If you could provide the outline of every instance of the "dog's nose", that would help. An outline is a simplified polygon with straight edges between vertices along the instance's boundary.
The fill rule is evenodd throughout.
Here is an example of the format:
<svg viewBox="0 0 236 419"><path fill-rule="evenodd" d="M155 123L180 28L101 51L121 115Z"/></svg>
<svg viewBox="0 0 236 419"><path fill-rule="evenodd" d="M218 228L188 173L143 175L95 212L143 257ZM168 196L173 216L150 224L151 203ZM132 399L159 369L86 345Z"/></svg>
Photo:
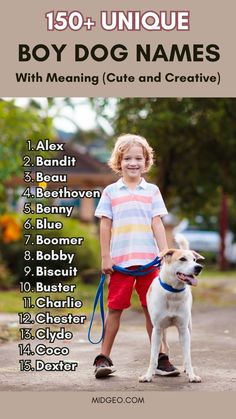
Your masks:
<svg viewBox="0 0 236 419"><path fill-rule="evenodd" d="M196 274L196 275L200 273L203 268L203 266L199 264L195 266L194 269L194 274Z"/></svg>

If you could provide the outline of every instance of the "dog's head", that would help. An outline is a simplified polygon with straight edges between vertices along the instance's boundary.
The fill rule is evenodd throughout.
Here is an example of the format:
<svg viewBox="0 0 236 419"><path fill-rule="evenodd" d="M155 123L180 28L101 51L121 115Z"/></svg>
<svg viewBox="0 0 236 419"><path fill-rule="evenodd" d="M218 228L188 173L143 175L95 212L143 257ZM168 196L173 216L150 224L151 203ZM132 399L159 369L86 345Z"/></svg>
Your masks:
<svg viewBox="0 0 236 419"><path fill-rule="evenodd" d="M181 282L186 283L189 285L196 286L197 284L197 275L199 275L203 268L200 262L205 258L193 250L188 249L188 242L184 238L179 236L176 240L181 247L180 249L169 249L161 253L160 256L162 259L162 274L164 275L164 279L168 278L168 282L176 281L176 279Z"/></svg>

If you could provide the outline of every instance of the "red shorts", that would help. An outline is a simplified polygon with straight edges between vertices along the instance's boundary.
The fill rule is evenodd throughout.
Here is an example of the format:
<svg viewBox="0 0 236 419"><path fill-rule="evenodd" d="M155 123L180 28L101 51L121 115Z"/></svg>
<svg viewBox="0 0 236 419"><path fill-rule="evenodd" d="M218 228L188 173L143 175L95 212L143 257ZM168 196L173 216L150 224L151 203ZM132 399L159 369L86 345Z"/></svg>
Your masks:
<svg viewBox="0 0 236 419"><path fill-rule="evenodd" d="M136 277L117 272L116 271L110 275L110 279L108 285L108 289L107 306L112 309L120 310L125 309L129 307L132 294L133 288L135 288L142 306L147 306L146 300L146 296L148 289L151 284L153 280L159 273L159 269L155 268L152 272L148 272L154 268L150 268L145 275ZM127 269L133 269L137 268L137 266L132 266Z"/></svg>

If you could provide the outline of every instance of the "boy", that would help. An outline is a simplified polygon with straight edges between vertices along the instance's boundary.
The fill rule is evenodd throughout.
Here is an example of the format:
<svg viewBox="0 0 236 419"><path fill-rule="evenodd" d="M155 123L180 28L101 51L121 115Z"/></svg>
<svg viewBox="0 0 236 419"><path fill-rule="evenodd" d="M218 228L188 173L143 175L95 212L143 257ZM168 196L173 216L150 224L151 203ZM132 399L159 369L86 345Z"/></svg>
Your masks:
<svg viewBox="0 0 236 419"><path fill-rule="evenodd" d="M167 211L160 192L157 186L146 182L141 175L150 169L153 163L153 150L144 138L137 135L125 134L118 138L108 164L115 172L120 174L121 178L115 183L110 185L105 188L95 213L97 217L101 218L100 229L100 237L102 264L102 271L110 276L108 287L108 299L107 304L108 310L105 323L104 337L102 343L101 352L95 359L95 377L99 378L107 376L116 370L112 369L113 364L109 356L119 327L122 311L129 307L133 288L135 285L146 319L146 329L151 340L152 326L146 303L146 293L151 283L158 273L158 268L151 272L147 271L146 275L139 277L135 277L122 274L113 270L112 266L117 265L130 269L149 263L156 257L158 252L164 251L167 247L165 231L161 218ZM179 375L179 371L170 363L168 357L165 353L168 349L167 344L161 346L156 373L160 375Z"/></svg>

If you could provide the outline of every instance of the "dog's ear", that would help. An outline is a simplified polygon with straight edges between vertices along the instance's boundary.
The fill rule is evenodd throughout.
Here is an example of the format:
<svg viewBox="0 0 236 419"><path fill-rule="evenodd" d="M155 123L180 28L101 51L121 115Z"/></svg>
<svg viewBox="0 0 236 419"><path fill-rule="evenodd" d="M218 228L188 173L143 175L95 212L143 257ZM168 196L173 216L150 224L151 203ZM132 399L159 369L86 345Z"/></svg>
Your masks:
<svg viewBox="0 0 236 419"><path fill-rule="evenodd" d="M200 261L200 260L204 260L205 258L205 257L194 251L192 251L193 254L196 259Z"/></svg>
<svg viewBox="0 0 236 419"><path fill-rule="evenodd" d="M165 259L166 262L167 260L167 262L171 260L171 258L175 251L175 249L169 249L162 251L159 255L161 259Z"/></svg>

